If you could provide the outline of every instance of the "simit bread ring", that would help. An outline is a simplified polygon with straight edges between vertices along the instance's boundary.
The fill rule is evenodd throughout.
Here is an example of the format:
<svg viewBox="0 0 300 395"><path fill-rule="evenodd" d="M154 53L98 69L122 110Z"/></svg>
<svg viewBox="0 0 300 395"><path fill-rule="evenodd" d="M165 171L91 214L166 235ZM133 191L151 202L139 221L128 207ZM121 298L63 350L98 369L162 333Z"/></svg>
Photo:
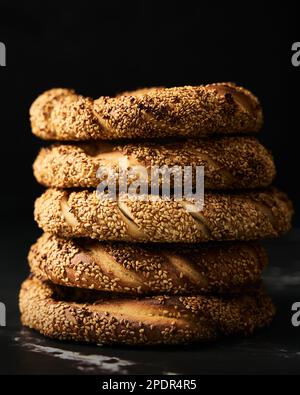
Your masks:
<svg viewBox="0 0 300 395"><path fill-rule="evenodd" d="M275 166L271 154L255 138L247 137L224 137L212 139L180 141L182 142L160 144L156 143L141 143L121 145L112 145L100 143L89 144L55 145L46 148L42 148L34 163L33 169L37 181L46 186L62 188L83 187L96 187L103 179L97 177L97 169L105 170L109 167L114 173L119 174L119 163L128 166L142 166L146 168L150 178L151 166L180 166L180 169L184 166L204 166L205 178L205 189L227 189L260 188L270 185L276 175ZM195 185L195 171L194 173L193 185Z"/></svg>
<svg viewBox="0 0 300 395"><path fill-rule="evenodd" d="M228 243L217 243L213 245L163 245L156 245L101 242L89 239L63 239L45 232L31 248L28 258L31 271L36 277L42 280L49 280L54 283L71 287L86 288L116 293L136 294L186 294L239 292L259 281L262 271L267 263L267 256L263 248L257 243L244 242Z"/></svg>
<svg viewBox="0 0 300 395"><path fill-rule="evenodd" d="M142 201L131 195L123 196L116 199L99 197L96 191L85 190L74 192L63 190L49 189L35 202L35 220L44 231L66 237L88 237L100 240L161 242L186 242L191 243L216 240L247 240L278 236L290 230L293 211L292 205L285 194L274 188L270 188L264 191L228 194L222 193L205 193L203 210L199 212L195 205L184 200L180 201L157 197L153 200Z"/></svg>
<svg viewBox="0 0 300 395"><path fill-rule="evenodd" d="M261 128L263 120L261 107L257 98L249 91L232 83L218 83L209 85L168 88L147 89L115 97L101 97L96 100L78 95L72 90L64 89L53 89L45 92L35 100L30 109L30 116L33 134L44 139L65 140L108 140L126 138L157 138L174 136L199 137L206 135L257 132Z"/></svg>
<svg viewBox="0 0 300 395"><path fill-rule="evenodd" d="M108 344L143 344L147 345L160 344L176 344L210 340L226 335L251 334L254 330L269 324L274 314L274 307L271 300L262 289L253 290L246 294L238 296L227 296L223 298L212 296L167 296L145 297L141 299L114 297L95 291L82 290L57 286L50 283L44 283L34 278L30 278L23 283L20 293L20 302L21 320L24 325L36 330L45 335L52 338Z"/></svg>

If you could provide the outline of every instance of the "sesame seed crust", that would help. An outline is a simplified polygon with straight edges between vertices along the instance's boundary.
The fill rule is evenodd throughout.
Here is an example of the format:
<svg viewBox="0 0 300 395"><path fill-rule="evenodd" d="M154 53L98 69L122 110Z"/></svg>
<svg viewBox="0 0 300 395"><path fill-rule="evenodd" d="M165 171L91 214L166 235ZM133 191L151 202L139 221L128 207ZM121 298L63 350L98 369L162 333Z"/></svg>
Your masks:
<svg viewBox="0 0 300 395"><path fill-rule="evenodd" d="M86 291L56 286L48 282L42 282L35 278L29 278L22 285L20 293L20 307L22 324L38 331L46 336L63 340L69 340L108 344L150 345L157 344L176 344L210 340L227 335L247 335L260 328L269 324L273 318L275 310L271 300L261 288L251 291L247 294L236 296L227 296L223 298L215 296L156 296L140 298L127 298L113 297L97 291L92 291L86 296Z"/></svg>
<svg viewBox="0 0 300 395"><path fill-rule="evenodd" d="M67 188L84 187L95 187L105 179L97 177L97 170L101 168L106 175L108 167L112 169L118 178L119 171L119 161L134 165L141 165L147 169L150 182L151 178L151 166L192 166L195 170L197 166L204 166L205 176L204 180L206 189L227 189L262 188L270 185L276 174L273 158L269 151L261 145L257 139L249 137L225 137L220 138L197 140L190 140L173 143L141 143L117 145L111 145L94 142L93 144L55 144L46 148L42 148L33 165L34 174L38 182L47 187ZM193 175L193 187L196 183L194 170ZM128 186L133 180L129 177Z"/></svg>
<svg viewBox="0 0 300 395"><path fill-rule="evenodd" d="M96 100L77 95L72 90L64 89L53 89L44 93L35 100L30 109L30 115L32 130L34 134L43 139L68 140L105 140L128 138L157 138L174 136L197 137L207 135L257 132L262 127L263 119L261 107L257 98L249 91L232 83L218 83L200 86L189 86L169 88L148 89L114 97L101 97Z"/></svg>
<svg viewBox="0 0 300 395"><path fill-rule="evenodd" d="M132 91L126 91L120 92L116 94L116 97L123 96L132 96L132 95L136 96L140 96L150 92L159 90L160 89L165 89L165 87L163 86L156 86L154 87L143 87L136 89Z"/></svg>
<svg viewBox="0 0 300 395"><path fill-rule="evenodd" d="M152 200L143 201L132 196L123 196L116 200L112 198L104 198L95 191L86 190L73 192L65 190L49 189L35 202L35 220L44 231L63 237L86 237L100 240L140 242L181 242L192 243L209 241L232 240L252 240L278 236L290 230L293 211L293 207L285 194L272 187L262 191L234 193L230 194L205 192L204 207L202 211L192 212L188 211L190 204L185 201L175 201L171 199L157 197Z"/></svg>
<svg viewBox="0 0 300 395"><path fill-rule="evenodd" d="M137 295L154 294L175 294L179 295L205 293L236 293L244 291L247 287L256 283L260 280L261 274L267 263L267 255L260 244L248 242L224 243L219 243L208 245L160 245L134 244L101 242L88 239L84 240L66 239L44 233L31 248L28 257L31 272L41 280L48 280L56 284L72 287L91 289L102 291Z"/></svg>

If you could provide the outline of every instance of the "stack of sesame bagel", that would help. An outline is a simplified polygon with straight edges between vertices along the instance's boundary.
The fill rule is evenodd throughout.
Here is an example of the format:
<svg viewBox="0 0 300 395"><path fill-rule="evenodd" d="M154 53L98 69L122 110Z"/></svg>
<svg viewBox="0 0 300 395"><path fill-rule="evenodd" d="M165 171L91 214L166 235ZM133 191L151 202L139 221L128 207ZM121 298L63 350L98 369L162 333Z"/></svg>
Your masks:
<svg viewBox="0 0 300 395"><path fill-rule="evenodd" d="M81 96L68 89L52 89L39 96L30 109L32 131L37 137L55 142L40 151L33 165L35 178L48 189L35 202L35 219L44 233L31 248L28 257L31 275L22 285L20 296L21 319L23 324L53 338L109 344L175 344L209 340L225 335L244 335L269 324L274 314L274 307L261 282L261 274L267 263L267 255L258 240L282 235L290 229L293 209L286 195L271 185L276 173L272 154L255 138L263 123L262 111L258 100L251 92L232 83L218 83L194 87L152 88L124 93L115 97L101 97L96 100ZM152 166L204 167L204 206L200 209L188 199L165 198L159 195L154 199L132 199L129 194L106 199L95 189L104 180L107 167L119 176L121 162L128 169L133 166L146 168L150 184ZM190 182L195 186L195 171ZM134 179L127 178L128 187Z"/></svg>

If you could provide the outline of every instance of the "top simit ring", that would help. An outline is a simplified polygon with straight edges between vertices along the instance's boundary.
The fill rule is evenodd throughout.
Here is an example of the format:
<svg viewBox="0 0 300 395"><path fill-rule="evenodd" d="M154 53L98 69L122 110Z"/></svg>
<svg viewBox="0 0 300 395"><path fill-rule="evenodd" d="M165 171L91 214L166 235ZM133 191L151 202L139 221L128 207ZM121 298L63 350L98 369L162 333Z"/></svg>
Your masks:
<svg viewBox="0 0 300 395"><path fill-rule="evenodd" d="M260 131L263 121L262 111L258 99L249 91L232 83L217 83L209 85L176 87L172 88L152 88L129 92L113 97L101 97L96 100L78 95L73 90L63 89L53 89L45 92L35 100L30 109L30 116L33 133L42 139L67 141L104 140L140 138L191 137L198 138L204 136L222 134L242 134Z"/></svg>

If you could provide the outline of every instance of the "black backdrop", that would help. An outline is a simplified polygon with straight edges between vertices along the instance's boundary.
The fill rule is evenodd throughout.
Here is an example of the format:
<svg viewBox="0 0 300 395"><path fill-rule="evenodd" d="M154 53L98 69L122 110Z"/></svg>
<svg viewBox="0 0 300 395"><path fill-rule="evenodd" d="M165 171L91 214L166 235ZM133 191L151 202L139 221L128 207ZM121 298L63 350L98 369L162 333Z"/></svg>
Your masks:
<svg viewBox="0 0 300 395"><path fill-rule="evenodd" d="M74 2L0 1L0 40L7 45L7 67L0 67L1 169L1 198L0 211L3 233L7 225L24 226L29 230L34 227L32 216L33 200L42 190L33 179L31 165L41 143L29 133L28 108L35 97L44 90L53 87L72 87L84 95L95 96L114 94L119 91L154 85L170 86L188 84L198 84L216 81L234 81L247 87L260 97L265 111L265 125L260 139L273 151L278 169L277 184L289 193L295 204L299 207L298 164L298 84L300 80L300 69L291 65L291 44L300 39L297 35L297 10L287 3L257 2L222 2L222 6L212 2L170 1L83 1L78 5ZM300 217L298 213L295 223L299 223Z"/></svg>

